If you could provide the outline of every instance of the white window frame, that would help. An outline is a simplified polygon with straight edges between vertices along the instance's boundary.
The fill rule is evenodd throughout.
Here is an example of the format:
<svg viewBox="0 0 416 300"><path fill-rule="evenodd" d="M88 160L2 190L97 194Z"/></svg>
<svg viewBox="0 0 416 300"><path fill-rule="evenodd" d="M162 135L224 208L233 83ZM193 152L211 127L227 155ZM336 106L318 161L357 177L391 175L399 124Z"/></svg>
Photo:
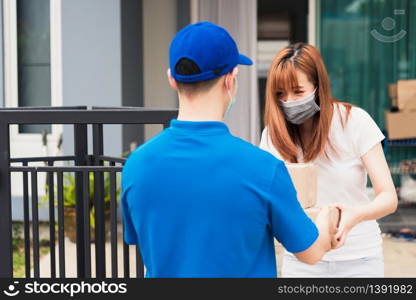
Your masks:
<svg viewBox="0 0 416 300"><path fill-rule="evenodd" d="M317 13L318 5L317 0L309 0L308 3L308 43L313 46L317 47Z"/></svg>
<svg viewBox="0 0 416 300"><path fill-rule="evenodd" d="M18 107L18 63L17 40L17 0L3 0L4 40L4 58L5 102L5 107ZM50 50L51 72L51 106L63 106L62 81L62 45L61 26L62 22L61 13L61 8L62 0L50 0ZM41 142L41 134L37 133L18 133L18 126L11 126L10 133L10 140L13 141L33 143ZM63 131L63 126L59 124L53 124L51 134L48 134L48 141L55 145Z"/></svg>

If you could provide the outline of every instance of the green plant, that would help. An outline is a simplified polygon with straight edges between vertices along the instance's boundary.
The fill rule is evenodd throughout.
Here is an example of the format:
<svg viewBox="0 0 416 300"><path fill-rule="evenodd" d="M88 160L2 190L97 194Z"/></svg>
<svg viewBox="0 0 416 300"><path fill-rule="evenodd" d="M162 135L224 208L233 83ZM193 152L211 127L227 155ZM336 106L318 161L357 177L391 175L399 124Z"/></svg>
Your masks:
<svg viewBox="0 0 416 300"><path fill-rule="evenodd" d="M20 223L13 222L12 225L12 249L14 250L18 249L22 244L23 246L22 230L22 226L24 226Z"/></svg>
<svg viewBox="0 0 416 300"><path fill-rule="evenodd" d="M70 207L75 208L76 204L76 184L75 175L72 173L68 174L65 174L63 178L63 193L64 207ZM89 192L90 214L90 224L93 229L95 226L95 209L93 204L94 202L94 173L90 171L89 176ZM110 192L110 173L104 173L104 208L109 209L111 197ZM39 203L44 204L48 203L49 199L49 186L50 185L46 184L45 189L45 195L41 199ZM116 199L119 199L121 191L120 185L116 185ZM57 194L57 187L55 184L55 197ZM57 203L55 199L55 206ZM120 180L115 180L118 182Z"/></svg>
<svg viewBox="0 0 416 300"><path fill-rule="evenodd" d="M24 226L22 222L12 222L12 236L13 270L13 278L21 278L25 277L25 253L24 249L25 249L23 230L23 226ZM50 252L49 244L49 240L42 239L39 241L40 255L41 257L45 255ZM33 260L30 261L30 266L33 267ZM48 226L48 225L40 223L39 226Z"/></svg>

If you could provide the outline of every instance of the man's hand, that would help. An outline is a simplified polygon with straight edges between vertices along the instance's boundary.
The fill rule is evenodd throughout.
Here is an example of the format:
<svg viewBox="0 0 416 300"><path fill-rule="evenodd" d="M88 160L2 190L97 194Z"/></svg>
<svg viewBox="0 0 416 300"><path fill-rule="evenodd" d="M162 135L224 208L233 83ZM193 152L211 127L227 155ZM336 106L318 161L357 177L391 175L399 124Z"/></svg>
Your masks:
<svg viewBox="0 0 416 300"><path fill-rule="evenodd" d="M347 235L352 228L356 225L362 221L362 214L360 209L355 207L347 206L338 203L335 207L339 209L341 213L339 223L338 230L334 237L332 241L332 249L336 249L344 245Z"/></svg>
<svg viewBox="0 0 416 300"><path fill-rule="evenodd" d="M315 223L319 231L319 235L316 241L307 250L298 253L294 253L297 258L301 261L308 264L314 264L318 262L332 247L332 240L337 232L337 226L339 219L339 212L338 208L326 206L321 208L316 207L305 209L305 211L308 215Z"/></svg>
<svg viewBox="0 0 416 300"><path fill-rule="evenodd" d="M329 242L327 246L327 252L334 247L335 237L338 231L338 226L340 219L340 212L338 208L334 206L323 206L320 210L316 217L315 224L321 229L321 234L325 227L328 232L329 238Z"/></svg>

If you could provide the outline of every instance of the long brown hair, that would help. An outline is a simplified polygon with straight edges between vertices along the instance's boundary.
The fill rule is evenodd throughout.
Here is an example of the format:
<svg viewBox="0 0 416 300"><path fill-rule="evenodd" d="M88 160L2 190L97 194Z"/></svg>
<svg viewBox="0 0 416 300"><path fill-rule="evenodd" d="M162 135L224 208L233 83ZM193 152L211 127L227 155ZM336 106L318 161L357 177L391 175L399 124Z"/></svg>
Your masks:
<svg viewBox="0 0 416 300"><path fill-rule="evenodd" d="M348 119L352 106L351 104L340 102L332 96L328 74L320 54L316 48L310 45L303 43L297 43L286 47L279 52L272 62L268 75L266 87L266 99L264 119L272 142L274 146L279 152L284 160L291 162L298 162L297 155L298 151L296 146L299 145L303 151L304 161L307 162L311 161L323 153L328 157L325 149L327 142L334 149L328 137L333 115L333 108L335 103L344 105L346 109L346 116L344 126ZM315 100L320 107L320 111L313 116L312 124L312 136L309 144L305 146L305 141L302 140L300 133L300 127L287 121L279 104L279 100L276 94L278 90L282 90L287 91L298 85L296 71L299 70L306 74L309 81L315 85L316 89L315 96ZM338 111L342 120L340 111Z"/></svg>

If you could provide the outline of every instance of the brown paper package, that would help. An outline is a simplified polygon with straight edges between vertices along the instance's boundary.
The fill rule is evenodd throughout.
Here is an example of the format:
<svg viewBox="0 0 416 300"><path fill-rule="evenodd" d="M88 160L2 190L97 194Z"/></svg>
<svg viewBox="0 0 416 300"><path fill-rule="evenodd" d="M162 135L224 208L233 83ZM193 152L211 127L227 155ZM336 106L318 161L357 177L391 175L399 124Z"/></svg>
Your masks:
<svg viewBox="0 0 416 300"><path fill-rule="evenodd" d="M308 216L314 221L321 208L316 206L317 198L317 166L312 163L286 163L287 168L297 192L298 200ZM339 210L334 207L330 207L330 223L333 224L338 225L340 215L339 214Z"/></svg>
<svg viewBox="0 0 416 300"><path fill-rule="evenodd" d="M330 207L330 224L335 224L335 226L338 226L339 223L340 213L339 209L335 207ZM311 207L313 208L308 208L304 210L305 212L309 217L311 219L314 221L315 221L318 214L321 208L319 207Z"/></svg>
<svg viewBox="0 0 416 300"><path fill-rule="evenodd" d="M285 163L291 178L297 192L298 199L303 209L308 208L316 206L317 194L317 167L312 163Z"/></svg>

